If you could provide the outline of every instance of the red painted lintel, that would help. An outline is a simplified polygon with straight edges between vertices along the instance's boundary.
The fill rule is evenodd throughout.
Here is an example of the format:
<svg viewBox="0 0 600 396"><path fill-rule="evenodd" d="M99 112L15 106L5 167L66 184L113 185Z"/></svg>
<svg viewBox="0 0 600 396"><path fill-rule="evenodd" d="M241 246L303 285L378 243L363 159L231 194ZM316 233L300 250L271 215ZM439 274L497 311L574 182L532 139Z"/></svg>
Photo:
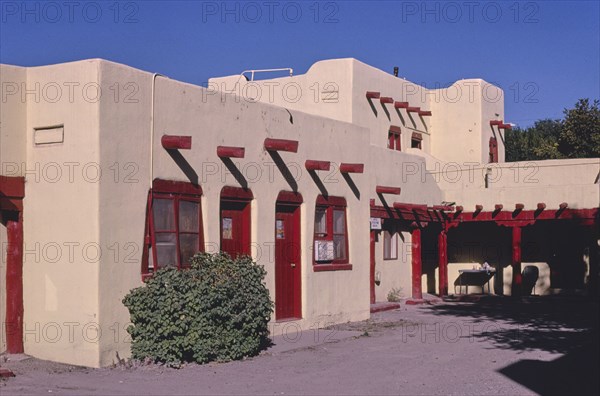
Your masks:
<svg viewBox="0 0 600 396"><path fill-rule="evenodd" d="M329 161L307 160L306 160L305 164L305 168L310 171L315 171L319 170L320 171L329 171L331 163Z"/></svg>
<svg viewBox="0 0 600 396"><path fill-rule="evenodd" d="M244 158L245 154L245 148L243 147L220 146L219 146L217 148L217 156L223 158Z"/></svg>
<svg viewBox="0 0 600 396"><path fill-rule="evenodd" d="M277 139L269 138L264 139L264 148L269 151L283 151L297 153L299 143L297 140Z"/></svg>
<svg viewBox="0 0 600 396"><path fill-rule="evenodd" d="M339 167L340 172L343 173L363 173L364 171L364 164L354 163L341 163Z"/></svg>
<svg viewBox="0 0 600 396"><path fill-rule="evenodd" d="M380 186L376 186L376 193L379 194L391 194L398 195L402 192L400 187Z"/></svg>

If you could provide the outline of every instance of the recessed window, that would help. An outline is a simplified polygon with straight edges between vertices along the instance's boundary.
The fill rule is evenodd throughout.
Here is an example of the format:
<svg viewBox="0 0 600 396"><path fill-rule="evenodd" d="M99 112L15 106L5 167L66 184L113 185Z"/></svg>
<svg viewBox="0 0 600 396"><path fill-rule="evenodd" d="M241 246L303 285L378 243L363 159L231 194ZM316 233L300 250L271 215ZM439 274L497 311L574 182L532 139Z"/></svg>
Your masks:
<svg viewBox="0 0 600 396"><path fill-rule="evenodd" d="M315 211L314 234L314 262L315 266L332 266L327 269L352 269L349 264L346 202L344 198L319 196L317 200Z"/></svg>
<svg viewBox="0 0 600 396"><path fill-rule="evenodd" d="M398 234L395 232L393 232L386 230L383 233L383 256L384 260L396 260L398 257Z"/></svg>
<svg viewBox="0 0 600 396"><path fill-rule="evenodd" d="M399 127L391 126L388 133L388 145L387 147L392 150L401 151L401 131Z"/></svg>
<svg viewBox="0 0 600 396"><path fill-rule="evenodd" d="M148 275L161 268L170 267L185 268L190 266L190 259L198 252L203 251L202 217L200 200L202 193L200 187L189 183L155 180L149 196L147 218L145 251L143 255L142 270L143 275Z"/></svg>
<svg viewBox="0 0 600 396"><path fill-rule="evenodd" d="M414 132L411 137L411 148L422 149L422 143L423 137L422 139L422 134Z"/></svg>

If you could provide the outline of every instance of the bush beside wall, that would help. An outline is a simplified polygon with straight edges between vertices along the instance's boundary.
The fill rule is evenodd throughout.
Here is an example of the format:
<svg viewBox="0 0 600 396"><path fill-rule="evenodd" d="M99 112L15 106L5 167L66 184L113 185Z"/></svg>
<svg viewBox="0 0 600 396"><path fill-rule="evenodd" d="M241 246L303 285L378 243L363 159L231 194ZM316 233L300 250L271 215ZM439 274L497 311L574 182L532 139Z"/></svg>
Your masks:
<svg viewBox="0 0 600 396"><path fill-rule="evenodd" d="M172 268L160 269L144 286L134 289L124 298L123 303L129 309L132 325L127 329L132 338L132 355L134 359L156 361L176 367L183 362L229 361L256 355L269 343L268 324L274 307L264 282L266 271L246 256L234 260L224 253L214 254L198 253L192 260L191 268L182 271Z"/></svg>

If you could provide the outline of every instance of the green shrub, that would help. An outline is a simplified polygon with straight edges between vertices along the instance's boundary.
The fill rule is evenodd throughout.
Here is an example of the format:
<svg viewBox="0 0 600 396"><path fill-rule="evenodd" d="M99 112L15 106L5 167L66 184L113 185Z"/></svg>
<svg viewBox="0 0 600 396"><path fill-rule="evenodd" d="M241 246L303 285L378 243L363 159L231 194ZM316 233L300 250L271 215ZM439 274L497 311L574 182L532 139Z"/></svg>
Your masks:
<svg viewBox="0 0 600 396"><path fill-rule="evenodd" d="M156 272L146 285L132 290L122 301L129 310L132 324L128 328L132 341L132 358L165 363L171 366L177 366L184 362L194 362L227 361L255 355L268 345L268 323L274 307L264 282L266 271L246 256L233 260L225 253L213 254L200 253L193 257L191 269L181 271L171 268L162 269Z"/></svg>

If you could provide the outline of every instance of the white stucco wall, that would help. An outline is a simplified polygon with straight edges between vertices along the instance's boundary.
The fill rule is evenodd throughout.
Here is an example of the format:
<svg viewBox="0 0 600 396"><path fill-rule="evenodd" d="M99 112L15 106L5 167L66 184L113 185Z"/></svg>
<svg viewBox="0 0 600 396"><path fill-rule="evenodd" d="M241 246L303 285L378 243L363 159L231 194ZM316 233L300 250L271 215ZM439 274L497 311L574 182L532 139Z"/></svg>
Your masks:
<svg viewBox="0 0 600 396"><path fill-rule="evenodd" d="M27 73L27 86L32 87L59 86L64 90L58 97L42 96L37 102L28 97L26 126L27 142L27 165L24 206L24 258L23 269L24 297L24 340L25 353L44 359L90 366L99 366L97 332L99 316L98 307L98 262L95 258L98 244L99 192L96 172L99 166L99 107L94 89L98 83L99 63L96 59L66 64L28 68ZM33 142L34 128L64 125L64 142L37 146ZM78 84L71 95L66 87L71 83ZM88 91L83 90L87 83Z"/></svg>

